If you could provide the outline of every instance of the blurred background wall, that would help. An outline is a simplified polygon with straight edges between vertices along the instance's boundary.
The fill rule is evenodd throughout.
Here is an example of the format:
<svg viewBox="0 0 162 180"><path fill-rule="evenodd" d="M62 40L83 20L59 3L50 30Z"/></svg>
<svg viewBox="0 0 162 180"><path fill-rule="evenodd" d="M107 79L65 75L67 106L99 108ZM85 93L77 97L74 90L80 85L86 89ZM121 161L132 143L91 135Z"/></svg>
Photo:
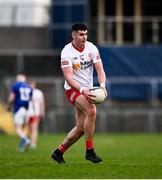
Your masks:
<svg viewBox="0 0 162 180"><path fill-rule="evenodd" d="M162 132L162 113L161 109L162 89L162 0L142 0L69 0L0 0L0 104L0 110L1 114L0 119L0 131L3 132L7 129L13 129L11 126L11 115L5 111L5 106L11 85L14 81L15 75L18 71L25 71L28 77L35 79L38 83L38 87L45 93L46 107L46 116L40 125L41 132L63 132L67 131L74 125L75 121L73 114L73 108L67 101L63 92L63 78L60 66L60 53L65 44L71 40L71 25L76 22L82 22L86 23L89 29L89 40L95 43L99 48L104 65L107 77L107 88L109 92L109 96L104 104L98 106L97 127L98 132Z"/></svg>

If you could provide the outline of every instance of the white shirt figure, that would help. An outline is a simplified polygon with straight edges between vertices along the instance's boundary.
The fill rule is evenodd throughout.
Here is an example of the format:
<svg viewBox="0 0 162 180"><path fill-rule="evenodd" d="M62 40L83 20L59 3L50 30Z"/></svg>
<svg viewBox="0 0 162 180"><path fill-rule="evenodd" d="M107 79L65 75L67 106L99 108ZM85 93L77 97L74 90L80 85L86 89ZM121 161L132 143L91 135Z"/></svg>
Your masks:
<svg viewBox="0 0 162 180"><path fill-rule="evenodd" d="M92 87L93 85L93 63L96 63L101 61L98 49L97 48L93 43L87 41L85 44L84 50L82 51L80 51L74 47L72 43L67 44L64 48L61 53L61 66L62 68L70 66L73 68L73 79L80 83L81 86L88 87ZM67 84L66 80L64 86L65 90L69 90L71 87ZM68 62L68 64L64 63L64 61Z"/></svg>
<svg viewBox="0 0 162 180"><path fill-rule="evenodd" d="M36 88L36 89L33 90L33 92L32 101L30 101L29 106L29 116L44 116L44 110L42 106L42 104L44 101L44 96L42 91Z"/></svg>
<svg viewBox="0 0 162 180"><path fill-rule="evenodd" d="M39 123L40 119L44 117L45 113L45 108L44 95L42 91L36 88L36 83L35 81L31 81L30 84L33 89L33 92L32 99L29 104L28 115L28 122L30 135L30 139L31 143L30 148L36 148L37 144L38 134L39 128Z"/></svg>

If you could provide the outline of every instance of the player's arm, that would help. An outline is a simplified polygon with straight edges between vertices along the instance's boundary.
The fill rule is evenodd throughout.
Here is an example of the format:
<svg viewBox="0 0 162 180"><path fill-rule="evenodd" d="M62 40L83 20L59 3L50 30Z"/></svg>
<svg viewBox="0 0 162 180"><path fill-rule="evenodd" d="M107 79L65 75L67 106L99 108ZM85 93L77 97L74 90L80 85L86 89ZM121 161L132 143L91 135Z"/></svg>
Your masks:
<svg viewBox="0 0 162 180"><path fill-rule="evenodd" d="M102 61L100 61L94 64L97 74L98 78L98 80L101 88L102 87L103 88L107 96L107 92L105 86L106 82L106 78L105 71L104 70Z"/></svg>
<svg viewBox="0 0 162 180"><path fill-rule="evenodd" d="M63 61L61 61L61 66L63 73L65 79L69 85L70 86L77 90L81 93L85 95L87 97L89 93L89 89L86 88L81 86L80 85L77 81L72 78L73 72L72 66L68 64L70 63L69 62L65 60Z"/></svg>
<svg viewBox="0 0 162 180"><path fill-rule="evenodd" d="M105 72L103 66L102 60L100 56L99 50L98 49L95 45L91 44L92 52L93 61L94 65L95 68L97 73L98 79L100 86L101 87L104 89L106 96L107 94L107 92L105 88L106 81L106 77Z"/></svg>
<svg viewBox="0 0 162 180"><path fill-rule="evenodd" d="M71 67L64 67L66 68L62 68L63 74L66 80L69 85L77 90L86 97L89 102L90 102L94 99L92 99L92 95L90 93L89 89L84 87L81 87L79 83L72 78L73 71Z"/></svg>
<svg viewBox="0 0 162 180"><path fill-rule="evenodd" d="M65 79L69 85L70 86L79 91L82 93L83 89L77 81L72 78L73 74L73 70L71 60L70 62L70 58L62 58L61 61L61 66L63 73Z"/></svg>
<svg viewBox="0 0 162 180"><path fill-rule="evenodd" d="M13 103L15 99L15 95L12 91L9 95L7 106L7 110L10 111L11 111L11 108Z"/></svg>
<svg viewBox="0 0 162 180"><path fill-rule="evenodd" d="M63 74L65 79L69 85L70 86L74 88L79 91L80 91L80 87L81 88L79 83L75 80L72 78L73 72L73 70L71 66L67 66L69 67L62 67Z"/></svg>
<svg viewBox="0 0 162 180"><path fill-rule="evenodd" d="M31 109L32 107L32 110L35 116L36 114L37 116L36 111L36 103L34 98L33 95L29 102L30 106Z"/></svg>
<svg viewBox="0 0 162 180"><path fill-rule="evenodd" d="M31 108L34 114L32 115L36 115L36 105L34 97L33 89L31 90L29 96L30 94L29 103L28 110Z"/></svg>
<svg viewBox="0 0 162 180"><path fill-rule="evenodd" d="M45 116L45 101L43 93L42 96L40 107L41 109L41 115L43 119Z"/></svg>

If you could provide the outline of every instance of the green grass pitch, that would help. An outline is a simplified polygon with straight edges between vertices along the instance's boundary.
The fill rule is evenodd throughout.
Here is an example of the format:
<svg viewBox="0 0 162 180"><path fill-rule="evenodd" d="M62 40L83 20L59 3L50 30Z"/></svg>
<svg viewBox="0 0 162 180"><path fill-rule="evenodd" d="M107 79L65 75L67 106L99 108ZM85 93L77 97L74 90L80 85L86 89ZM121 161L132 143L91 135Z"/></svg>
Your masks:
<svg viewBox="0 0 162 180"><path fill-rule="evenodd" d="M94 139L95 143L95 147L97 154L101 156L104 161L98 164L93 164L84 158L85 153L84 136L66 152L64 156L67 164L58 164L52 161L50 157L52 151L64 138L65 134L47 134L39 136L38 148L34 150L30 150L26 152L22 153L18 152L16 147L19 141L18 137L10 136L0 135L0 179L6 178L11 179L18 178L25 179L25 178L32 179L83 179L81 178L88 179L90 178L95 179L137 179L141 178L146 179L162 179L162 134L135 134L132 133L128 134L96 134Z"/></svg>

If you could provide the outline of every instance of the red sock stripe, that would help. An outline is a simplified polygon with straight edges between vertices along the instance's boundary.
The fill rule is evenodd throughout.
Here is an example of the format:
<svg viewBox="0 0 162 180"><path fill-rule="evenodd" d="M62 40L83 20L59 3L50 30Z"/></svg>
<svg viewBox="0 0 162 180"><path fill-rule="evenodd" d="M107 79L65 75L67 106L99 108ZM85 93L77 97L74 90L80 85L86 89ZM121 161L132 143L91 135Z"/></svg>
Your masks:
<svg viewBox="0 0 162 180"><path fill-rule="evenodd" d="M63 144L59 144L61 145L57 148L63 153L67 150L67 147Z"/></svg>
<svg viewBox="0 0 162 180"><path fill-rule="evenodd" d="M91 140L87 140L86 143L86 148L88 149L92 149L93 147L93 141Z"/></svg>

